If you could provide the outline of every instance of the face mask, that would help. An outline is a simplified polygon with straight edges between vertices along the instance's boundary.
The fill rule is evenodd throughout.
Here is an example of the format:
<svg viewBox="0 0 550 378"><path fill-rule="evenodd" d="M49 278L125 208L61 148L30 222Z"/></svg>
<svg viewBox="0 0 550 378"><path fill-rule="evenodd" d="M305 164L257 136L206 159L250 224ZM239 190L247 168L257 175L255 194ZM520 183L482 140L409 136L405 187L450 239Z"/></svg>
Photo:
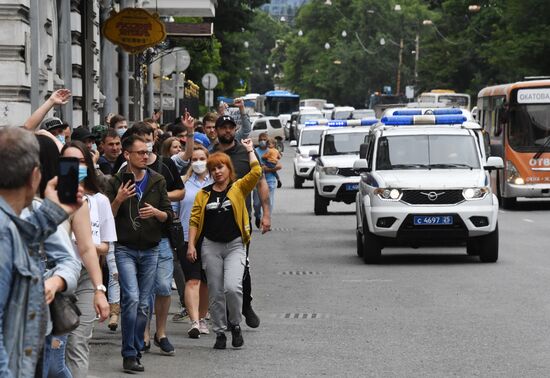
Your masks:
<svg viewBox="0 0 550 378"><path fill-rule="evenodd" d="M85 166L79 166L79 182L81 182L86 178L88 174L87 167Z"/></svg>
<svg viewBox="0 0 550 378"><path fill-rule="evenodd" d="M153 150L153 142L148 142L147 144L146 142L147 150L150 154Z"/></svg>
<svg viewBox="0 0 550 378"><path fill-rule="evenodd" d="M193 171L197 174L201 174L205 172L206 170L206 161L202 161L201 160L193 162L192 162L191 166Z"/></svg>
<svg viewBox="0 0 550 378"><path fill-rule="evenodd" d="M264 148L267 146L267 142L263 140L259 141L259 147L263 149Z"/></svg>
<svg viewBox="0 0 550 378"><path fill-rule="evenodd" d="M65 136L61 134L59 135L57 135L56 137L64 146L65 142Z"/></svg>
<svg viewBox="0 0 550 378"><path fill-rule="evenodd" d="M127 130L127 128L118 128L120 129L116 129L116 131L119 136L119 137L123 138L122 137Z"/></svg>

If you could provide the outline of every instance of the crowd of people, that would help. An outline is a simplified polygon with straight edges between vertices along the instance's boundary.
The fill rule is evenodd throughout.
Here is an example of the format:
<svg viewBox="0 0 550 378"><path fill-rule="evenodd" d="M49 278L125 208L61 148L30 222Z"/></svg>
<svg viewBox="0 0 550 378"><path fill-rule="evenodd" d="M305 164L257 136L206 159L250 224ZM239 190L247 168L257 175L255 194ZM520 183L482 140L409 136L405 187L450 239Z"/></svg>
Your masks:
<svg viewBox="0 0 550 378"><path fill-rule="evenodd" d="M215 336L214 349L226 349L226 332L231 332L231 346L239 349L244 343L241 327L242 316L249 327L258 328L260 319L252 307L252 289L249 260L252 212L256 227L263 233L270 231L275 192L280 183L277 171L281 169L280 156L268 134L260 134L257 149L249 138L251 125L242 100L234 101L241 115L235 120L223 105L199 120L186 113L173 123L160 127L158 114L130 125L122 115L109 114L103 126L72 128L57 117L45 118L54 106L65 104L72 97L69 90L59 89L34 112L22 127L0 127L0 161L11 163L0 166L0 247L4 253L0 255L0 377L87 377L91 338L97 321L105 321L112 332L121 331L122 369L129 373L144 371L141 357L154 344L165 356L177 353L166 334L173 282L176 286L181 307L172 321L189 321L188 336L195 339L210 333L209 323ZM77 203L61 203L57 192L60 158L79 161ZM79 321L69 332L60 334L47 306L61 297L73 298L79 310Z"/></svg>

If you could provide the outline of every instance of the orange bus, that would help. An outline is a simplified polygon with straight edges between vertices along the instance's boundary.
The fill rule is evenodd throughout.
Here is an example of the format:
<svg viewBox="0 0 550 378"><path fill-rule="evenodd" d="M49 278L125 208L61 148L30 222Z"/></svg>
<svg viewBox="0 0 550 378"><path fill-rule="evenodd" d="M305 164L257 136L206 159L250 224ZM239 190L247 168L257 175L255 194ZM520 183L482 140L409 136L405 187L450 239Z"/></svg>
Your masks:
<svg viewBox="0 0 550 378"><path fill-rule="evenodd" d="M492 173L492 186L503 208L509 208L514 206L518 197L539 198L550 198L550 80L536 80L519 82L487 87L481 90L478 95L477 105L479 110L478 120L484 129L486 140L486 147L492 155L502 157L505 167L503 171Z"/></svg>

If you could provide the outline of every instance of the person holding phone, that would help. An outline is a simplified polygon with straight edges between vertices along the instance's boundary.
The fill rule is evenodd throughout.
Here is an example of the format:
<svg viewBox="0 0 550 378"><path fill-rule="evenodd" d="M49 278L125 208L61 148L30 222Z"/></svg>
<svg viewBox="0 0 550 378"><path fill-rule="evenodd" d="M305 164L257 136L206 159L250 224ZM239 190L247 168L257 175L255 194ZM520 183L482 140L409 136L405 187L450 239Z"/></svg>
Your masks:
<svg viewBox="0 0 550 378"><path fill-rule="evenodd" d="M118 240L115 246L115 258L118 269L121 292L121 317L123 370L129 373L144 371L144 367L140 362L144 341L144 333L149 311L149 302L154 289L156 272L159 254L159 244L165 223L172 220L172 211L164 177L146 166L151 152L145 139L138 135L131 135L123 140L122 146L127 165L110 179L106 193L110 201L115 221ZM123 182L123 172L134 174L134 181Z"/></svg>

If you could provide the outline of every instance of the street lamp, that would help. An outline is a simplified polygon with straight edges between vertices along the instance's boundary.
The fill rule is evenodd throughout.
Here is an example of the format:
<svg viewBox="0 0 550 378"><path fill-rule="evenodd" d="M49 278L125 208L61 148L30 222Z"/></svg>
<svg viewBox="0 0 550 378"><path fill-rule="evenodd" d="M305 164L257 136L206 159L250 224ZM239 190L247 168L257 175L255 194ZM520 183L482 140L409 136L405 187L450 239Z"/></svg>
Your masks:
<svg viewBox="0 0 550 378"><path fill-rule="evenodd" d="M399 54L398 65L396 85L396 94L400 94L401 80L401 72L403 60L403 49L404 45L403 36L403 16L405 16L401 12L402 8L401 8L400 4L396 4L394 8L394 11L401 13L400 21L400 34L401 34L399 46Z"/></svg>

